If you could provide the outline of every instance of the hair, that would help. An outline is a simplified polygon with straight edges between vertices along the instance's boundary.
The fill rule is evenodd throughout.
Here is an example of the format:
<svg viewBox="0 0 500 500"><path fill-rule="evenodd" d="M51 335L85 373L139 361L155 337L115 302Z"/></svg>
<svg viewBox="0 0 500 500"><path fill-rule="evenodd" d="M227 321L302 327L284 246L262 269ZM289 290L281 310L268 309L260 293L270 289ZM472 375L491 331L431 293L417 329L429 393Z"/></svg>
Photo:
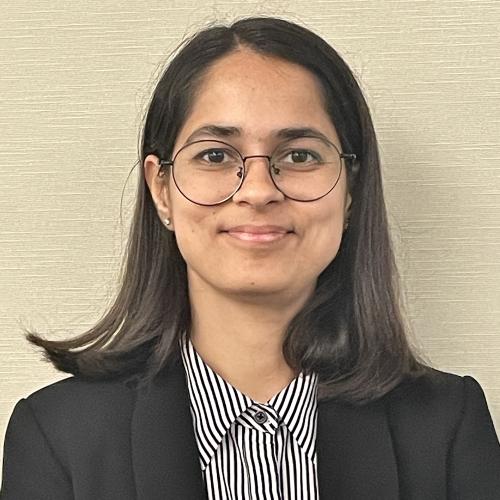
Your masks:
<svg viewBox="0 0 500 500"><path fill-rule="evenodd" d="M151 380L164 368L170 366L179 348L178 341L184 331L189 335L191 323L186 264L178 248L174 233L165 229L158 216L142 168L147 154L153 154L162 159L171 157L175 139L189 113L205 74L216 61L237 50L249 49L265 56L274 57L299 65L311 72L320 83L326 109L337 131L342 150L356 153L357 161L347 164L347 184L352 197L349 225L343 236L337 255L318 277L315 292L287 326L283 344L283 354L288 364L295 369L319 373L319 399L334 397L359 405L381 397L405 379L418 377L430 370L418 357L415 348L410 346L408 331L403 317L398 274L390 238L383 192L377 141L368 106L353 73L335 50L320 37L308 29L285 20L271 17L253 17L238 20L229 26L215 25L204 28L182 43L160 77L149 104L139 140L139 178L135 209L120 277L120 287L112 305L95 326L83 334L67 340L48 340L25 329L27 340L44 349L44 356L59 370L90 379L118 379L130 382L144 383Z"/></svg>

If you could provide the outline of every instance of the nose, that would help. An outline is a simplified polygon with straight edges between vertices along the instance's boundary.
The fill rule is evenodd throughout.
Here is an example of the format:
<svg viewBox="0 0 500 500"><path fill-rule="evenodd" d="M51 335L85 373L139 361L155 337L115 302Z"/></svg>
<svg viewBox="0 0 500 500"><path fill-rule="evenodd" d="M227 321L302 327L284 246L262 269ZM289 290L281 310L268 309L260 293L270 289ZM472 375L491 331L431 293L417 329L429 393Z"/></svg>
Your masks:
<svg viewBox="0 0 500 500"><path fill-rule="evenodd" d="M243 161L244 167L243 174L244 176L242 184L239 189L233 196L233 201L237 203L245 202L254 205L264 205L273 201L282 201L285 197L276 187L270 175L270 157L262 155L246 156Z"/></svg>

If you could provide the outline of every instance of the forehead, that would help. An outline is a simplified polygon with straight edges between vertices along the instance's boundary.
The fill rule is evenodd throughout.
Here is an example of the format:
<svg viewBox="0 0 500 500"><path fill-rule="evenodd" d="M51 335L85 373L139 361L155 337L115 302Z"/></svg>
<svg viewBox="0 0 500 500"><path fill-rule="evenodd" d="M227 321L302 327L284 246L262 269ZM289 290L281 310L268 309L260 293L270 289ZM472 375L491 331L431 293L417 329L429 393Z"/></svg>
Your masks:
<svg viewBox="0 0 500 500"><path fill-rule="evenodd" d="M235 85L247 86L249 90L264 90L273 94L282 93L300 94L309 93L320 96L321 92L321 87L314 74L302 66L277 57L261 54L247 48L243 48L234 51L214 62L208 69L200 86L200 93L222 87L226 90ZM274 85L280 83L279 88Z"/></svg>
<svg viewBox="0 0 500 500"><path fill-rule="evenodd" d="M178 136L179 141L185 140L195 129L208 124L237 127L242 130L242 135L257 140L264 140L274 131L289 127L304 127L319 128L334 141L336 137L335 129L326 111L321 86L314 74L302 66L274 57L264 56L247 49L241 49L225 56L214 63L208 70L201 80L194 97L189 114Z"/></svg>

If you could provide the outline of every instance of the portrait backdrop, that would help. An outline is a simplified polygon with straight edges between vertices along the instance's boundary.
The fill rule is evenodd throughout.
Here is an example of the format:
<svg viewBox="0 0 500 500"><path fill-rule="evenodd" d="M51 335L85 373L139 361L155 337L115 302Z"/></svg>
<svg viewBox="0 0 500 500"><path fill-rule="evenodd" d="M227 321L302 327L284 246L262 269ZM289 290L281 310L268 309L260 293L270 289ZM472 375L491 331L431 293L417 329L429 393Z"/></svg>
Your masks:
<svg viewBox="0 0 500 500"><path fill-rule="evenodd" d="M68 376L53 369L23 337L22 326L59 338L79 334L94 325L112 302L136 192L138 130L155 81L167 59L182 39L212 21L231 21L240 16L264 14L280 16L311 28L334 46L354 70L370 105L379 139L390 225L402 282L408 322L414 341L434 367L461 375L470 374L482 384L498 433L500 429L500 74L499 46L500 4L497 0L431 0L420 2L401 0L244 1L153 0L132 2L105 0L21 0L3 2L0 23L0 276L0 441L15 403L38 388Z"/></svg>

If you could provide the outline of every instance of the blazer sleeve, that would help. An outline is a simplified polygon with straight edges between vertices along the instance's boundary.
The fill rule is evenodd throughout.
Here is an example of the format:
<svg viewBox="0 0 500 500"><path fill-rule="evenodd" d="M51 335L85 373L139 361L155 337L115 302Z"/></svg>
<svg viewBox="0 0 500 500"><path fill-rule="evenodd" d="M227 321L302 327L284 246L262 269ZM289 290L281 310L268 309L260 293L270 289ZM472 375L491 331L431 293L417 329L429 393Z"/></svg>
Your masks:
<svg viewBox="0 0 500 500"><path fill-rule="evenodd" d="M450 498L457 500L500 500L500 447L482 388L476 380L469 376L463 377L464 386L462 414L451 446L449 458L449 488Z"/></svg>
<svg viewBox="0 0 500 500"><path fill-rule="evenodd" d="M0 495L0 500L17 500L21 499L40 500L73 500L73 496L71 480L68 473L64 469L43 432L29 403L26 399L21 399L15 407L8 424L5 438L3 464L3 477Z"/></svg>

